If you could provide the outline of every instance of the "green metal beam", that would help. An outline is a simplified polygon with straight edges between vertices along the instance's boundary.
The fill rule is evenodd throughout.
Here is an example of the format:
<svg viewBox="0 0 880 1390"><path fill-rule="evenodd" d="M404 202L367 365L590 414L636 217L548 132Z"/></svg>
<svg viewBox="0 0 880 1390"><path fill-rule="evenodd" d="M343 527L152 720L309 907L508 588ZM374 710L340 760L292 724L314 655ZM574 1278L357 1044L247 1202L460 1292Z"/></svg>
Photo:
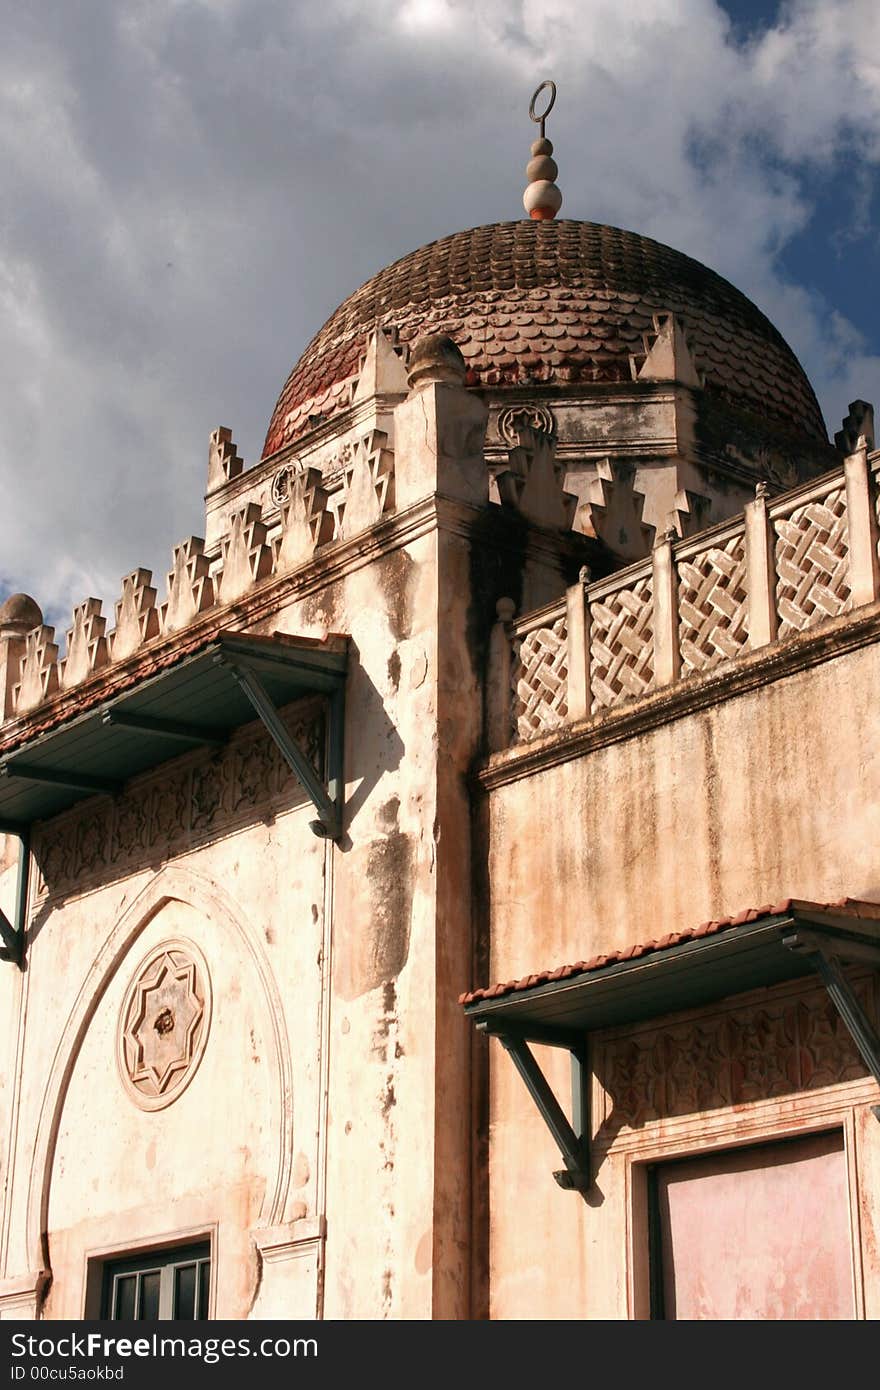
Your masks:
<svg viewBox="0 0 880 1390"><path fill-rule="evenodd" d="M849 957L852 943L831 938L823 941L822 932L796 931L783 938L784 945L794 952L807 955L820 978L831 1001L845 1025L864 1063L880 1085L880 1036L864 1011L849 981L843 973L840 963L840 954ZM880 1106L872 1106L873 1113L880 1119ZM860 951L856 959L865 960ZM876 966L878 961L874 958L872 963Z"/></svg>
<svg viewBox="0 0 880 1390"><path fill-rule="evenodd" d="M220 747L227 739L222 731L191 724L185 722L142 715L110 707L102 713L102 723L107 726L120 728L143 734L209 746Z"/></svg>
<svg viewBox="0 0 880 1390"><path fill-rule="evenodd" d="M319 820L310 823L313 832L321 837L337 840L341 833L341 750L338 745L341 741L342 720L341 709L342 692L338 689L331 700L331 746L334 750L331 764L336 797L331 797L325 789L308 759L303 753L282 720L270 697L255 672L243 663L230 661L224 654L218 654L215 660L221 667L228 670L248 699L283 756L297 777L318 812ZM334 731L336 735L336 747L333 739Z"/></svg>
<svg viewBox="0 0 880 1390"><path fill-rule="evenodd" d="M477 1030L490 1035L519 1039L523 1042L562 1048L572 1051L580 1047L583 1041L583 1032L562 1027L512 1020L502 1017L494 1018L479 1018L475 1025Z"/></svg>
<svg viewBox="0 0 880 1390"><path fill-rule="evenodd" d="M13 760L0 765L0 778L42 783L53 786L59 786L86 792L114 795L121 789L122 783L116 780L99 777L77 771L62 771L19 762Z"/></svg>
<svg viewBox="0 0 880 1390"><path fill-rule="evenodd" d="M26 828L17 832L19 841L14 920L11 924L4 914L0 911L0 936L4 945L0 949L0 959L11 961L23 968L30 858L30 831Z"/></svg>
<svg viewBox="0 0 880 1390"><path fill-rule="evenodd" d="M586 1192L591 1185L588 1134L584 1127L587 1122L585 1070L585 1051L572 1052L573 1066L573 1110L574 1126L569 1122L528 1045L522 1038L498 1032L497 1037L510 1055L563 1157L565 1169L553 1175L562 1188Z"/></svg>

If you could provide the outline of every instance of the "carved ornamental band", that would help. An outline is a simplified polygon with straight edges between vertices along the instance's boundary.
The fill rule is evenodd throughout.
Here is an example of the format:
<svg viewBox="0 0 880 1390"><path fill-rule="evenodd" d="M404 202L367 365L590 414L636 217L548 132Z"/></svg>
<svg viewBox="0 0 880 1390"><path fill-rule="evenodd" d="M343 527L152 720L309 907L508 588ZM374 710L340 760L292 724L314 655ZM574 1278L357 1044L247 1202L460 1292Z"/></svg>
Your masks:
<svg viewBox="0 0 880 1390"><path fill-rule="evenodd" d="M119 1020L117 1054L122 1082L131 1099L143 1110L156 1110L171 1104L192 1080L201 1060L208 1037L211 1012L211 992L208 971L200 951L189 941L167 941L153 950L139 966L127 990Z"/></svg>

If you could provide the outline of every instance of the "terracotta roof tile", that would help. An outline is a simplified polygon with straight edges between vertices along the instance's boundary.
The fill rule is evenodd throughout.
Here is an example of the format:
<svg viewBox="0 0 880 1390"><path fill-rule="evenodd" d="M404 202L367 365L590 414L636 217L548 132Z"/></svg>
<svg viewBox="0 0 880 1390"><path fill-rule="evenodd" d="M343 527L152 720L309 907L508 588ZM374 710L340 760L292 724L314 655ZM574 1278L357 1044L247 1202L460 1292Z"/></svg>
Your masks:
<svg viewBox="0 0 880 1390"><path fill-rule="evenodd" d="M571 964L461 994L458 1003L468 1005L483 1000L501 997L542 984L596 971L606 966L665 950L683 943L703 938L728 929L754 922L761 918L787 913L796 899L786 898L775 903L742 910L737 914L704 922L698 926L671 933L644 943L636 944ZM853 917L880 920L880 903L844 897L838 900L822 904L809 903L815 910L844 911Z"/></svg>
<svg viewBox="0 0 880 1390"><path fill-rule="evenodd" d="M814 394L794 355L764 315L735 288L698 262L647 238L598 224L560 220L539 223L525 220L469 230L425 246L381 271L343 302L304 351L281 392L266 438L263 457L305 432L310 415L335 412L346 404L345 389L325 398L328 388L347 383L357 372L369 333L376 324L397 328L404 345L427 332L447 331L458 340L469 367L468 384L485 386L493 355L488 350L499 328L519 330L504 339L514 360L500 374L493 362L492 375L502 387L522 384L529 343L540 333L565 354L544 379L548 382L629 382L633 336L652 331L652 315L672 310L682 315L698 367L707 373L709 388L736 406L766 414L794 434L825 443L824 426ZM597 360L596 339L605 341L606 356Z"/></svg>

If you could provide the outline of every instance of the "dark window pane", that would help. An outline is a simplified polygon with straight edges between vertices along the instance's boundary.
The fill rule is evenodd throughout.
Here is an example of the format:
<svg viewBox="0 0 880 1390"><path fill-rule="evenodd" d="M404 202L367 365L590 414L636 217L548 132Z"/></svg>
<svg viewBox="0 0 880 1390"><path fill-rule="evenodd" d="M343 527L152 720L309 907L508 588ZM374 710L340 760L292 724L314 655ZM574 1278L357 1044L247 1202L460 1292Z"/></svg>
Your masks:
<svg viewBox="0 0 880 1390"><path fill-rule="evenodd" d="M135 1320L137 1275L133 1274L125 1277L118 1277L115 1282L113 1318L123 1320Z"/></svg>
<svg viewBox="0 0 880 1390"><path fill-rule="evenodd" d="M207 1320L210 1288L210 1244L205 1241L130 1256L109 1262L104 1265L101 1317L114 1319L155 1321L168 1319Z"/></svg>
<svg viewBox="0 0 880 1390"><path fill-rule="evenodd" d="M141 1302L139 1317L143 1320L158 1320L159 1314L160 1272L156 1270L143 1275L141 1279Z"/></svg>
<svg viewBox="0 0 880 1390"><path fill-rule="evenodd" d="M188 1264L175 1269L175 1289L173 1315L174 1319L187 1320L195 1320L195 1298L196 1264Z"/></svg>

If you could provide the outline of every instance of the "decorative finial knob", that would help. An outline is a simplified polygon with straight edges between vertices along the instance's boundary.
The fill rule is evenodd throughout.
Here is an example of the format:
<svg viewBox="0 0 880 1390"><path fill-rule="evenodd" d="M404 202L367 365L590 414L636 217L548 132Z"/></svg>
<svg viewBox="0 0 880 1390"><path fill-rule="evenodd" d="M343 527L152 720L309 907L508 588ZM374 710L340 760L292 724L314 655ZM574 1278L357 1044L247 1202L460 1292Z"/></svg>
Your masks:
<svg viewBox="0 0 880 1390"><path fill-rule="evenodd" d="M545 122L556 100L556 85L552 80L546 80L540 84L531 99L529 110L530 120L540 125L541 137L531 145L531 159L525 169L529 183L524 193L523 204L532 220L549 220L555 217L562 203L562 195L555 182L558 172L557 166L552 157L553 149L552 142L545 138ZM549 100L542 113L536 113L536 103L544 89L549 89Z"/></svg>

